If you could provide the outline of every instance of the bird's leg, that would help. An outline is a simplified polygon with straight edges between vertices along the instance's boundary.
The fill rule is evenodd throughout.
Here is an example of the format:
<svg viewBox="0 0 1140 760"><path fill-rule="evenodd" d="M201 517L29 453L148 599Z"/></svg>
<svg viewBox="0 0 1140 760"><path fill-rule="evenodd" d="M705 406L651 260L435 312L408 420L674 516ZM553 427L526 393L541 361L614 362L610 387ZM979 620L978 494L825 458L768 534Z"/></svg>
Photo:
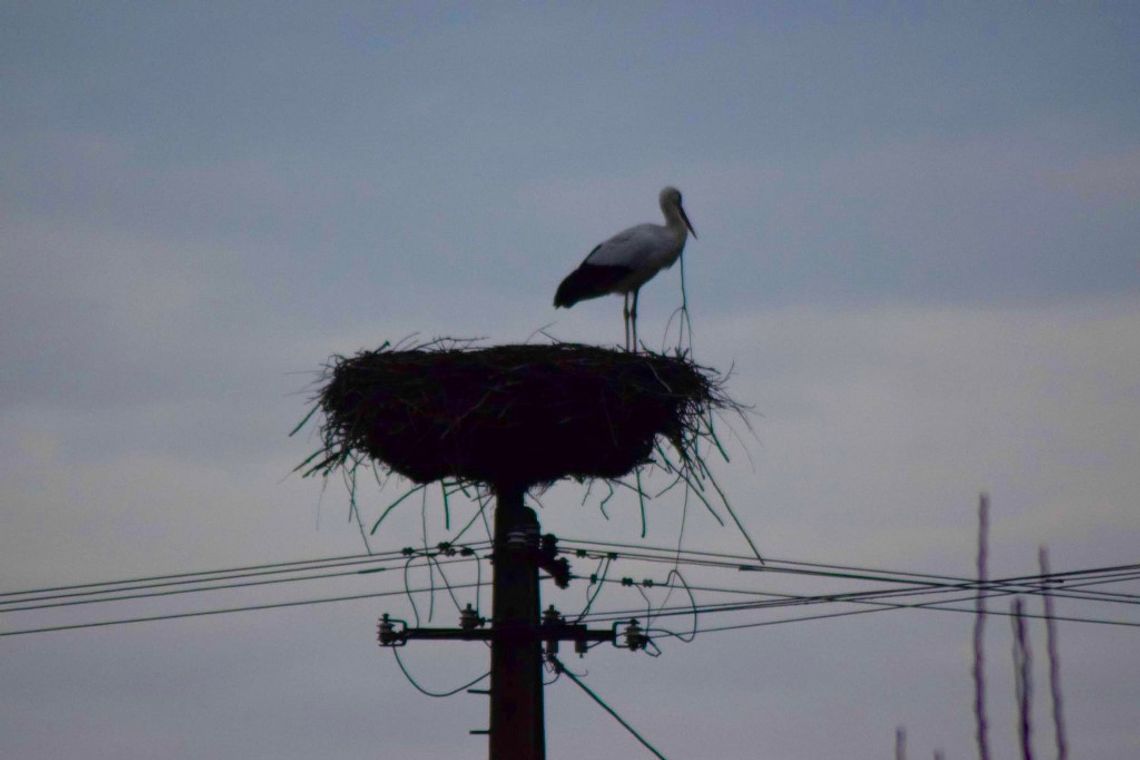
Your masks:
<svg viewBox="0 0 1140 760"><path fill-rule="evenodd" d="M629 293L625 292L623 298L623 316L624 334L625 348L628 352L630 349L630 318L629 297Z"/></svg>
<svg viewBox="0 0 1140 760"><path fill-rule="evenodd" d="M639 292L639 290L634 290L632 308L630 313L630 317L633 348L635 353L638 349L638 343L636 327L637 315L637 307Z"/></svg>

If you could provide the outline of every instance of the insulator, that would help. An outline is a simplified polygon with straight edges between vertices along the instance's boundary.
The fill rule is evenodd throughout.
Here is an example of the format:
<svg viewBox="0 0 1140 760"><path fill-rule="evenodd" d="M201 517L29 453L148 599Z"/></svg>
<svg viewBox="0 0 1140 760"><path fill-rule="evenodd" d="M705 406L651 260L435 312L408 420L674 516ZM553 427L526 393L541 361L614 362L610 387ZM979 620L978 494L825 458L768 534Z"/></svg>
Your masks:
<svg viewBox="0 0 1140 760"><path fill-rule="evenodd" d="M483 624L483 619L478 615L478 611L473 608L471 603L467 603L466 607L460 611L460 628L464 630L472 630Z"/></svg>
<svg viewBox="0 0 1140 760"><path fill-rule="evenodd" d="M542 613L542 623L545 625L556 625L562 622L562 615L552 604Z"/></svg>
<svg viewBox="0 0 1140 760"><path fill-rule="evenodd" d="M560 612L556 609L554 605L550 605L542 614L541 625L553 627L563 624L563 618ZM545 650L548 655L556 655L559 650L559 639L555 636L545 640Z"/></svg>
<svg viewBox="0 0 1140 760"><path fill-rule="evenodd" d="M543 555L550 558L554 558L558 554L557 539L555 535L548 533L541 536L541 551Z"/></svg>
<svg viewBox="0 0 1140 760"><path fill-rule="evenodd" d="M382 646L390 644L397 638L395 634L395 627L391 621L388 613L384 613L378 624L378 641Z"/></svg>
<svg viewBox="0 0 1140 760"><path fill-rule="evenodd" d="M645 648L649 642L649 638L642 630L636 619L631 619L621 634L625 639L625 646L632 651L636 651Z"/></svg>

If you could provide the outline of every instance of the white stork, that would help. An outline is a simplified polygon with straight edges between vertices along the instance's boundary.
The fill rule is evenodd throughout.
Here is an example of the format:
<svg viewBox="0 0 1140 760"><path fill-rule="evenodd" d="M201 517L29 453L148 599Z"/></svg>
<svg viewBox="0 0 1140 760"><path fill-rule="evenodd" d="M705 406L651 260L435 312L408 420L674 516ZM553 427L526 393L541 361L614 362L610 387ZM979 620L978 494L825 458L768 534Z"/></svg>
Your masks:
<svg viewBox="0 0 1140 760"><path fill-rule="evenodd" d="M625 324L626 349L637 349L636 319L639 289L662 269L671 267L681 254L689 232L698 237L682 206L682 197L679 190L669 185L660 192L659 203L666 220L666 225L647 223L626 229L594 248L577 269L568 275L558 287L554 300L554 307L570 307L578 302L612 293L624 295L623 317Z"/></svg>

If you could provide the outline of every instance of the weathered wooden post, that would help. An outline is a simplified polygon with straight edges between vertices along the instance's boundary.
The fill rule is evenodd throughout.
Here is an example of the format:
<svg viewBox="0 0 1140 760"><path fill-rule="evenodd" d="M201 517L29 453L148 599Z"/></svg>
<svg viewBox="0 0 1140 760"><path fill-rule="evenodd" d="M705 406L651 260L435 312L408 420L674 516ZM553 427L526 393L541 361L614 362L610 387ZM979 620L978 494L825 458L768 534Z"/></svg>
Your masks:
<svg viewBox="0 0 1140 760"><path fill-rule="evenodd" d="M494 522L492 627L490 705L490 755L491 759L543 760L545 756L541 645L537 633L541 607L539 589L538 566L534 560L539 534L539 524L534 511L523 504L524 488L516 486L501 486L496 489L497 503Z"/></svg>

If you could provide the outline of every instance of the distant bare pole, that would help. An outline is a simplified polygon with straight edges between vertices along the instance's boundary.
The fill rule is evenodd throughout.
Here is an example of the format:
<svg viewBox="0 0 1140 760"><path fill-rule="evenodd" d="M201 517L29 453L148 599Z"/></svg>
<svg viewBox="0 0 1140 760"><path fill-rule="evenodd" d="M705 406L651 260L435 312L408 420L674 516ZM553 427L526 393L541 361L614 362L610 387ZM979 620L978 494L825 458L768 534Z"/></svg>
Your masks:
<svg viewBox="0 0 1140 760"><path fill-rule="evenodd" d="M975 688L974 709L979 760L990 760L990 756L985 699L984 655L983 650L986 613L985 597L981 590L987 580L988 526L989 524L989 496L983 492L979 497L978 518L978 536L977 569L978 586L975 604L976 611L973 634L974 661L973 666L973 676Z"/></svg>
<svg viewBox="0 0 1140 760"><path fill-rule="evenodd" d="M1015 687L1018 705L1018 735L1023 760L1033 760L1031 719L1032 699L1032 676L1031 672L1032 658L1023 615L1023 602L1019 596L1011 603L1013 634L1013 652Z"/></svg>
<svg viewBox="0 0 1140 760"><path fill-rule="evenodd" d="M895 754L895 760L906 760L906 732L905 727L899 727L896 729Z"/></svg>
<svg viewBox="0 0 1140 760"><path fill-rule="evenodd" d="M1043 598L1047 639L1047 651L1049 663L1050 687L1057 754L1057 760L1067 760L1068 748L1062 706L1062 696L1060 682L1060 667L1053 598L1050 593L1044 593ZM1040 546L1039 551L1040 573L1044 579L1050 574L1048 552L1046 546Z"/></svg>

